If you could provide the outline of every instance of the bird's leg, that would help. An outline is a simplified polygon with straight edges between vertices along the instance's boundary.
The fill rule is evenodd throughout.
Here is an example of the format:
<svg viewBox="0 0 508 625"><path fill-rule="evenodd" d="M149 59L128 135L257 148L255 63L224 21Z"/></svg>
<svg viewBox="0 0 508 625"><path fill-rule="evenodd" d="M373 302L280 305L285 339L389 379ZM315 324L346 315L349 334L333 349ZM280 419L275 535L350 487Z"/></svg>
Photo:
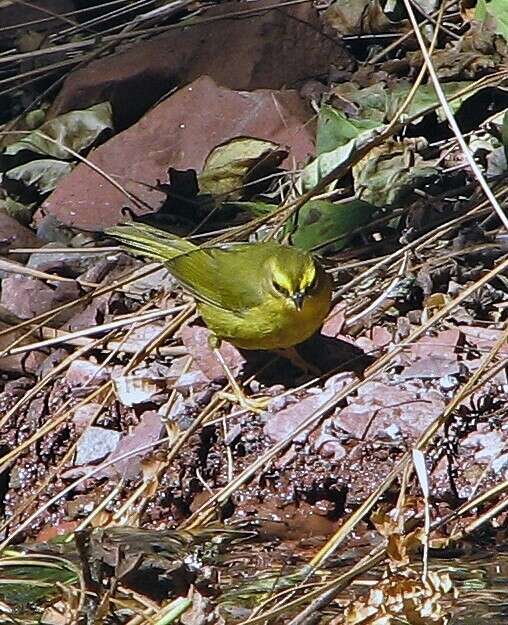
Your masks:
<svg viewBox="0 0 508 625"><path fill-rule="evenodd" d="M221 365L231 388L233 399L237 401L241 408L254 412L259 413L266 409L269 399L269 398L250 399L246 397L244 393L224 359L219 349L220 341L217 337L211 336L209 342L215 356ZM228 399L232 397L226 393L221 394Z"/></svg>
<svg viewBox="0 0 508 625"><path fill-rule="evenodd" d="M306 374L310 374L317 377L321 377L322 371L318 367L311 363L305 360L298 352L295 347L288 347L290 348L278 349L277 348L276 353L280 356L288 360L296 367Z"/></svg>

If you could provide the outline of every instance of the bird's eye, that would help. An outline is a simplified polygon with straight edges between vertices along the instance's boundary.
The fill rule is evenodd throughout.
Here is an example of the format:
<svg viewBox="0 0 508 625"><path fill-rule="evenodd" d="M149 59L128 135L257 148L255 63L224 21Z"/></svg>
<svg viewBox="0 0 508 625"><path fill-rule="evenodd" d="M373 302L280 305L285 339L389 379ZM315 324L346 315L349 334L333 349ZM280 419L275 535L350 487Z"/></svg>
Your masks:
<svg viewBox="0 0 508 625"><path fill-rule="evenodd" d="M277 292L285 297L288 297L289 295L287 289L275 281L273 281L273 286L274 288Z"/></svg>

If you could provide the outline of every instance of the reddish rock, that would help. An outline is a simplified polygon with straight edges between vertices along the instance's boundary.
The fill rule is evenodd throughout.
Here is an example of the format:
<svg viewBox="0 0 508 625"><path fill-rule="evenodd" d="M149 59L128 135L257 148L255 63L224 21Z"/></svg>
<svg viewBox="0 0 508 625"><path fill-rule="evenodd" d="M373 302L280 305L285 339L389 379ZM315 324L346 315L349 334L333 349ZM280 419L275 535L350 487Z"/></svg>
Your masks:
<svg viewBox="0 0 508 625"><path fill-rule="evenodd" d="M440 354L432 354L434 355L416 359L407 367L402 371L401 378L405 379L416 378L420 380L440 378L446 376L456 376L460 374L461 368L456 356L454 357L441 356Z"/></svg>
<svg viewBox="0 0 508 625"><path fill-rule="evenodd" d="M72 419L72 421L78 433L84 432L92 423L96 419L102 408L100 403L91 402L77 408L74 412Z"/></svg>
<svg viewBox="0 0 508 625"><path fill-rule="evenodd" d="M3 356L0 359L0 371L12 373L35 373L39 368L46 358L45 353L33 351L28 354L22 354ZM0 334L0 352L9 348L12 343L20 340L22 336L26 334L26 330L24 328L5 334ZM16 343L16 347L32 342L32 337L27 337ZM0 321L0 332L7 330L10 326Z"/></svg>
<svg viewBox="0 0 508 625"><path fill-rule="evenodd" d="M62 521L55 525L49 525L40 530L37 535L35 539L35 543L43 543L48 542L53 540L59 536L70 534L75 530L79 523L78 521L73 520L71 521Z"/></svg>
<svg viewBox="0 0 508 625"><path fill-rule="evenodd" d="M146 411L141 417L140 421L127 436L122 437L122 438L109 459L118 458L128 453L151 444L155 444L160 438L164 430L164 426L161 415L154 411ZM131 480L137 478L142 469L142 460L153 451L149 449L144 449L139 453L118 461L102 470L97 475L98 479L104 476L118 477L119 474L125 479Z"/></svg>
<svg viewBox="0 0 508 625"><path fill-rule="evenodd" d="M69 13L76 9L76 3L71 0L37 0L37 2L0 2L0 23L2 27L2 48L7 49L15 43L17 37L27 33L28 29L39 33L52 32L62 27L62 20L58 15Z"/></svg>
<svg viewBox="0 0 508 625"><path fill-rule="evenodd" d="M123 129L135 122L151 106L176 86L188 83L205 74L210 75L216 82L233 89L251 90L262 88L278 89L315 76L327 75L330 63L339 64L349 61L349 56L339 45L322 34L317 12L310 3L278 8L257 14L251 12L262 4L274 5L270 0L261 0L254 5L250 2L225 2L208 10L203 23L174 29L145 41L138 42L125 51L96 60L70 75L51 108L51 114L56 115L75 109L82 109L106 100L112 102L117 128ZM209 24L207 18L233 13L237 15L245 11L251 13L247 19L220 19ZM203 112L209 104L205 99L200 102Z"/></svg>
<svg viewBox="0 0 508 625"><path fill-rule="evenodd" d="M430 423L440 415L444 408L444 402L427 392L422 386L422 392L409 391L396 386L392 386L378 382L368 382L358 390L358 394L347 407L343 408L335 418L336 425L357 438L365 437L369 439L376 438L392 425L396 425L404 436L416 437L420 435Z"/></svg>
<svg viewBox="0 0 508 625"><path fill-rule="evenodd" d="M198 326L188 326L183 328L180 334L184 345L192 357L197 366L206 376L211 381L223 380L225 376L224 370L211 349L208 342L211 333L208 329ZM226 342L222 342L220 351L226 363L234 376L238 376L242 369L245 363L245 359L235 347ZM198 379L195 383L199 383Z"/></svg>
<svg viewBox="0 0 508 625"><path fill-rule="evenodd" d="M110 369L85 359L76 359L69 366L66 373L66 380L71 386L75 387L92 385L96 386L110 379Z"/></svg>
<svg viewBox="0 0 508 625"><path fill-rule="evenodd" d="M336 430L333 417L324 420L319 431L312 441L312 448L324 458L332 459L337 461L345 457L347 452L337 437L335 433Z"/></svg>
<svg viewBox="0 0 508 625"><path fill-rule="evenodd" d="M345 315L346 311L346 302L341 302L335 306L329 314L322 328L321 333L327 336L334 337L338 337L341 333L346 319Z"/></svg>
<svg viewBox="0 0 508 625"><path fill-rule="evenodd" d="M27 319L52 310L79 297L80 293L78 285L72 282L58 282L53 289L41 280L23 275L13 274L3 280L0 302L7 310L20 319ZM60 322L73 315L73 311L64 311L59 317Z"/></svg>
<svg viewBox="0 0 508 625"><path fill-rule="evenodd" d="M264 427L264 434L274 442L278 442L284 439L302 423L314 412L318 409L334 395L333 391L324 391L315 395L311 395L300 401L286 408L275 414L266 413L268 416L268 420ZM309 432L303 432L294 439L295 442L304 443Z"/></svg>
<svg viewBox="0 0 508 625"><path fill-rule="evenodd" d="M500 339L504 331L500 330L474 326L462 326L458 328L464 335L468 343L479 348L482 352L492 349L494 343ZM503 353L508 353L508 343L505 342L500 351Z"/></svg>
<svg viewBox="0 0 508 625"><path fill-rule="evenodd" d="M43 243L30 229L24 226L2 210L0 208L0 254L6 251L10 248L21 247L30 247L28 248L40 247ZM20 260L20 256L16 255L13 260Z"/></svg>
<svg viewBox="0 0 508 625"><path fill-rule="evenodd" d="M438 354L443 358L453 358L457 348L461 340L461 331L458 329L450 329L440 332L434 336L424 336L415 343L411 348L411 352L414 357L432 357Z"/></svg>
<svg viewBox="0 0 508 625"><path fill-rule="evenodd" d="M313 113L295 91L276 91L262 90L251 92L232 91L217 85L205 75L164 101L143 117L137 124L117 135L95 150L89 157L96 166L121 181L125 188L155 210L162 204L165 195L149 187L157 184L157 180L167 180L168 167L201 170L207 156L214 147L234 137L249 136L270 140L290 148L290 163L302 161L314 151L314 130L308 122ZM125 219L121 212L123 206L130 205L125 196L85 164L80 164L62 181L43 205L43 212L53 214L66 224L89 229L105 228Z"/></svg>
<svg viewBox="0 0 508 625"><path fill-rule="evenodd" d="M366 432L370 422L374 419L378 407L361 403L355 402L343 409L335 419L336 425L355 438L362 439Z"/></svg>

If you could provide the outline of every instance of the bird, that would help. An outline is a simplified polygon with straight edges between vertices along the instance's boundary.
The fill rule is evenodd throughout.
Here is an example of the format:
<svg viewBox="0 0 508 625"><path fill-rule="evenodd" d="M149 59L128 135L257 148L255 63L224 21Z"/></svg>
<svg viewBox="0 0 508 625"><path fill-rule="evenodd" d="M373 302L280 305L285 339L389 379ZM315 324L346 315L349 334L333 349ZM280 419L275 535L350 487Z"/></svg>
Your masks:
<svg viewBox="0 0 508 625"><path fill-rule="evenodd" d="M249 403L226 365L219 351L221 341L227 341L241 349L250 350L290 350L311 336L320 328L329 312L332 298L332 280L317 259L306 251L274 241L197 246L188 240L146 224L133 222L118 225L105 230L106 235L117 240L128 250L162 262L172 276L195 298L198 312L212 334L212 347L224 370L235 395L242 407L253 409L255 404Z"/></svg>

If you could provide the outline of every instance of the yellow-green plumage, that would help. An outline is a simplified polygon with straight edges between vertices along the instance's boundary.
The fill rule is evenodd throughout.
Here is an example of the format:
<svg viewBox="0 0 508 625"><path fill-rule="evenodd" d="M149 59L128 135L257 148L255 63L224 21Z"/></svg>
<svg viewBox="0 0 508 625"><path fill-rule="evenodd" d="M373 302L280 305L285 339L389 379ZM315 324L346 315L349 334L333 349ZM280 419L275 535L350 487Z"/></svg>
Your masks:
<svg viewBox="0 0 508 625"><path fill-rule="evenodd" d="M105 233L120 241L130 249L163 262L171 274L196 298L199 312L209 329L220 339L224 339L239 347L247 349L274 349L291 347L310 337L320 327L329 311L332 291L330 277L309 253L274 242L244 243L199 248L188 241L147 225L132 223L110 228Z"/></svg>

